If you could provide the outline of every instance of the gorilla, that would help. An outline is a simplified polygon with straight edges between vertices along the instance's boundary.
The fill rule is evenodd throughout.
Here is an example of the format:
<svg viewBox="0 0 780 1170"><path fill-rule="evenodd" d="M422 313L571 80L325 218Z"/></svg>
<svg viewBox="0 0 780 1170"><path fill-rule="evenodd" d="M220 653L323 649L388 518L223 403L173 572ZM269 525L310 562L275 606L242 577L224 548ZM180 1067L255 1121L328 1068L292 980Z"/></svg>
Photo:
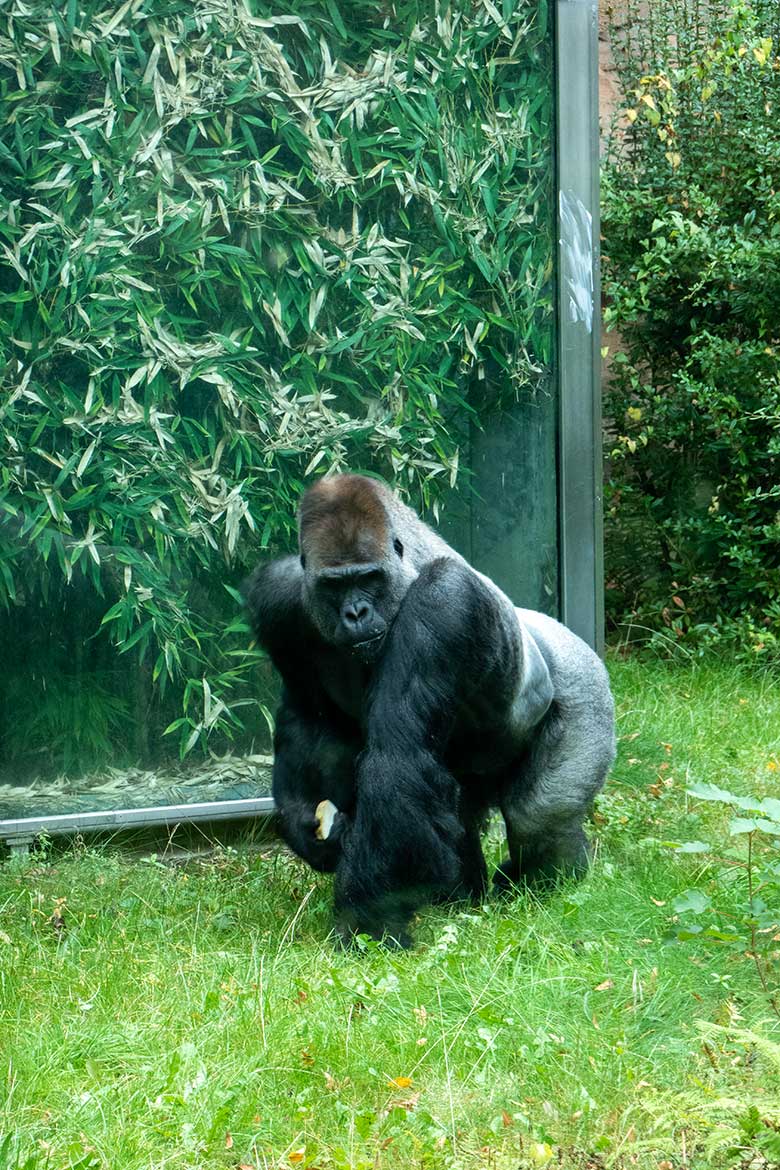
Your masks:
<svg viewBox="0 0 780 1170"><path fill-rule="evenodd" d="M409 920L422 903L453 897L482 898L488 882L479 833L490 809L500 809L506 828L509 853L492 880L501 889L522 882L549 882L558 872L580 873L588 867L589 847L582 824L614 758L614 712L607 674L598 656L572 632L542 613L517 608L491 580L477 571L385 486L367 477L345 474L320 479L304 493L298 511L299 556L285 556L257 569L245 585L245 598L256 635L283 678L283 695L276 722L273 793L286 843L316 870L335 873L336 931L345 942L360 932L407 947ZM324 806L333 814L332 823L323 825Z"/></svg>

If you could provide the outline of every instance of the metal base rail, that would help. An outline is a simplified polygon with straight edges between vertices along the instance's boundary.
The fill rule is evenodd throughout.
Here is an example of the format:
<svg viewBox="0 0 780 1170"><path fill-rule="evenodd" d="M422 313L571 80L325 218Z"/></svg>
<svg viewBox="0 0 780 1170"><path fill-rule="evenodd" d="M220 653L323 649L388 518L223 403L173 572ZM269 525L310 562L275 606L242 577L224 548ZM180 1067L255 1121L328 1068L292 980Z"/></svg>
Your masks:
<svg viewBox="0 0 780 1170"><path fill-rule="evenodd" d="M194 822L212 822L247 818L271 813L275 806L272 796L142 808L78 813L0 820L0 841L9 847L12 855L25 855L36 838L44 834L53 836L139 827L162 827Z"/></svg>

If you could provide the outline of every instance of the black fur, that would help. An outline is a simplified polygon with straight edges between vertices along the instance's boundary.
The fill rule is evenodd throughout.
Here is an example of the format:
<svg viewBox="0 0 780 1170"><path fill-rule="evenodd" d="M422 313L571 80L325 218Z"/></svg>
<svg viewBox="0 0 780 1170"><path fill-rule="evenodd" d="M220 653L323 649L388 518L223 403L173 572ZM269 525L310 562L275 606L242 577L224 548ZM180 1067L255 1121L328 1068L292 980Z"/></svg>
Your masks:
<svg viewBox="0 0 780 1170"><path fill-rule="evenodd" d="M551 877L562 869L580 872L588 863L588 845L581 826L596 791L601 787L614 753L611 697L603 666L586 645L550 618L516 609L491 582L477 573L386 489L362 477L342 476L310 488L302 506L301 557L286 557L258 570L247 585L247 602L258 638L282 675L285 690L277 720L273 790L286 842L315 869L335 872L336 927L345 938L360 930L408 944L408 920L421 903L455 895L481 897L488 881L478 833L488 809L500 807L507 826L509 856L496 875L496 885ZM326 797L340 810L328 839L317 840L315 808Z"/></svg>

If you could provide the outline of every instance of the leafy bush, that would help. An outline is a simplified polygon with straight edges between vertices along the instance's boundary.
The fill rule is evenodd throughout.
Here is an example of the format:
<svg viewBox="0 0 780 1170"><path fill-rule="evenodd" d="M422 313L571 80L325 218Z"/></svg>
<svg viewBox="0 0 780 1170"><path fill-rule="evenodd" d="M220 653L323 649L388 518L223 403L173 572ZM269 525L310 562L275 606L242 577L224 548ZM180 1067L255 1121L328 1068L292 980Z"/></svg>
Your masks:
<svg viewBox="0 0 780 1170"><path fill-rule="evenodd" d="M606 322L620 336L607 395L609 480L608 489L608 598L612 619L668 631L676 638L700 646L731 639L765 656L780 651L780 143L776 130L780 107L780 30L776 6L736 2L705 7L690 3L650 7L646 17L613 31L622 85L629 104L613 134L604 180Z"/></svg>
<svg viewBox="0 0 780 1170"><path fill-rule="evenodd" d="M0 15L0 160L5 178L0 203L0 593L3 661L19 663L29 702L5 713L4 756L52 766L105 753L153 756L165 725L179 734L181 750L258 727L245 627L225 617L236 609L235 587L258 549L287 541L303 476L332 467L372 468L392 477L427 506L457 477L459 441L478 407L531 390L548 377L552 354L551 65L547 0L482 4L353 3L138 0L108 8L99 0L74 0L63 6L13 0ZM62 717L75 682L91 704L90 730L68 736Z"/></svg>

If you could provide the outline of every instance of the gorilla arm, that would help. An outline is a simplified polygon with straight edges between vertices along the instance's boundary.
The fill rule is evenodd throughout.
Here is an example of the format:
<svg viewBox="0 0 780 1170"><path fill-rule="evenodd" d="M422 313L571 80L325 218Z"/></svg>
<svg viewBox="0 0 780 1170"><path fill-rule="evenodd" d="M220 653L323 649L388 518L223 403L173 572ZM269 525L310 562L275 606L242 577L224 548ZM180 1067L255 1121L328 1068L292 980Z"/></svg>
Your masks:
<svg viewBox="0 0 780 1170"><path fill-rule="evenodd" d="M354 760L357 750L345 722L322 689L311 664L317 640L302 609L302 572L298 556L288 556L269 563L254 573L246 586L246 602L257 638L269 654L284 682L282 700L276 718L272 788L282 835L287 844L316 870L327 872L335 870L341 854L341 843L354 797ZM316 807L327 797L340 809L326 837L321 836Z"/></svg>
<svg viewBox="0 0 780 1170"><path fill-rule="evenodd" d="M377 936L385 933L405 944L407 922L419 904L455 890L463 881L465 864L485 870L477 831L463 824L458 783L442 761L460 712L488 704L489 718L477 734L507 736L519 743L543 717L552 699L552 685L543 659L533 642L526 644L514 609L501 592L459 558L440 558L427 563L409 589L393 625L369 697L366 746L358 762L355 820L336 873L335 898L338 928L344 937L362 930ZM479 878L473 871L464 881L468 892L478 893Z"/></svg>

